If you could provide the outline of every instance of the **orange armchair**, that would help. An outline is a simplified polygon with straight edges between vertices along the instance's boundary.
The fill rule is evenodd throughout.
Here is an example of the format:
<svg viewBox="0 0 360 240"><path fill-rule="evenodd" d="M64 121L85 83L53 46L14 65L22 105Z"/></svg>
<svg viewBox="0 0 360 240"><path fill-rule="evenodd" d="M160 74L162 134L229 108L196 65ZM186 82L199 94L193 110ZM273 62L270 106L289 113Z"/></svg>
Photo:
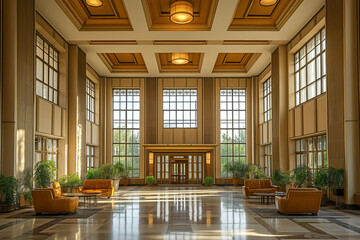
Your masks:
<svg viewBox="0 0 360 240"><path fill-rule="evenodd" d="M34 189L32 192L33 201L34 209L37 214L46 213L70 213L75 212L78 208L79 197L61 197L59 198L55 196L55 191L51 188L45 188L41 189Z"/></svg>
<svg viewBox="0 0 360 240"><path fill-rule="evenodd" d="M245 179L244 181L244 185L242 188L242 189L244 196L254 196L254 193L263 193L274 192L279 191L280 188L281 187L272 185L271 179Z"/></svg>
<svg viewBox="0 0 360 240"><path fill-rule="evenodd" d="M114 193L113 180L109 179L94 179L90 180L84 180L83 186L77 189L77 192L80 193L101 193L100 196L101 197L106 197L110 198Z"/></svg>
<svg viewBox="0 0 360 240"><path fill-rule="evenodd" d="M321 201L322 195L322 191L315 188L292 188L288 190L286 197L275 197L275 203L277 210L281 213L287 214L306 213L310 213L316 216L320 208Z"/></svg>

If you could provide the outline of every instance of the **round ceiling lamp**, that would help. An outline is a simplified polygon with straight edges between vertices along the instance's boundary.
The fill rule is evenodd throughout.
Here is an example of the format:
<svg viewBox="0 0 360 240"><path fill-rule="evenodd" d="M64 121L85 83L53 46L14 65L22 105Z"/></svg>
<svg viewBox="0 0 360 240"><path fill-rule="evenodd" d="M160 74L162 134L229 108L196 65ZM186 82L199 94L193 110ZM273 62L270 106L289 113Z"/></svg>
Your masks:
<svg viewBox="0 0 360 240"><path fill-rule="evenodd" d="M194 12L193 4L191 2L187 1L180 0L174 0L170 5L170 20L175 23L178 24L185 24L189 23L193 20L194 16L193 12Z"/></svg>
<svg viewBox="0 0 360 240"><path fill-rule="evenodd" d="M99 7L103 5L103 0L85 0L86 4L92 7Z"/></svg>
<svg viewBox="0 0 360 240"><path fill-rule="evenodd" d="M279 0L259 0L260 5L266 7L272 6L276 4L278 1Z"/></svg>
<svg viewBox="0 0 360 240"><path fill-rule="evenodd" d="M171 63L172 62L174 64L180 65L187 64L189 61L189 54L187 53L172 53Z"/></svg>

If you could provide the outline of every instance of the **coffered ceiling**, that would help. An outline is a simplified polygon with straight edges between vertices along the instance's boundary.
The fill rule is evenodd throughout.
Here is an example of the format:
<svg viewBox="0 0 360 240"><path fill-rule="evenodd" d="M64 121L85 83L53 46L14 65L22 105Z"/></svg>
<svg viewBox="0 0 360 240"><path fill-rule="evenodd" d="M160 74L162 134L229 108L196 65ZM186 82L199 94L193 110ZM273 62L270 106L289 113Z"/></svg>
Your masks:
<svg viewBox="0 0 360 240"><path fill-rule="evenodd" d="M257 75L271 62L271 53L280 45L287 44L304 25L324 6L325 0L280 0L274 7L263 7L259 5L258 0L190 0L194 6L194 19L191 23L184 25L173 24L169 19L169 6L170 0L104 0L103 6L96 8L87 6L83 0L36 0L36 10L71 44L78 44L82 50L86 53L87 61L101 76L114 77L171 77L248 77ZM189 52L190 62L185 65L173 65L169 59L174 52Z"/></svg>

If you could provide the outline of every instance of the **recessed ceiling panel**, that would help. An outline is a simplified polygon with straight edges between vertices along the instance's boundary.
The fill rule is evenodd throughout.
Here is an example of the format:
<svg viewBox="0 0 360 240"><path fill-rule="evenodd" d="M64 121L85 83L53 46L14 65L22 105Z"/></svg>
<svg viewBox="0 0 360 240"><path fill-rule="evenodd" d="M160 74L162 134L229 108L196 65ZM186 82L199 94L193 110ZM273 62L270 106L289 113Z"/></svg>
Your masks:
<svg viewBox="0 0 360 240"><path fill-rule="evenodd" d="M203 60L203 54L201 53L189 53L189 62L186 64L181 65L175 64L174 65L171 61L172 53L157 53L156 56L158 61L159 71L162 72L200 72L201 68L202 58Z"/></svg>
<svg viewBox="0 0 360 240"><path fill-rule="evenodd" d="M142 56L141 53L100 53L98 55L107 67L108 68L110 72L114 73L127 72L131 73L132 72L136 73L141 72L147 72L147 69Z"/></svg>
<svg viewBox="0 0 360 240"><path fill-rule="evenodd" d="M304 0L279 0L276 4L272 6L266 7L260 5L258 0L240 0L232 22L228 30L245 30L247 31L252 30L256 31L263 30L280 30L281 28L286 22L301 3Z"/></svg>
<svg viewBox="0 0 360 240"><path fill-rule="evenodd" d="M193 4L194 8L194 17L193 21L187 24L176 24L170 21L170 10L169 6L171 1L167 0L142 0L144 9L150 31L210 31L218 2L218 0L188 0Z"/></svg>
<svg viewBox="0 0 360 240"><path fill-rule="evenodd" d="M248 72L253 65L260 56L262 54L256 53L219 53L214 67L213 72L244 72L244 73Z"/></svg>
<svg viewBox="0 0 360 240"><path fill-rule="evenodd" d="M63 11L80 31L105 30L109 31L114 30L118 31L120 30L124 30L128 31L132 29L127 13L122 0L103 0L103 5L99 7L92 7L86 4L81 0L56 0L56 1Z"/></svg>

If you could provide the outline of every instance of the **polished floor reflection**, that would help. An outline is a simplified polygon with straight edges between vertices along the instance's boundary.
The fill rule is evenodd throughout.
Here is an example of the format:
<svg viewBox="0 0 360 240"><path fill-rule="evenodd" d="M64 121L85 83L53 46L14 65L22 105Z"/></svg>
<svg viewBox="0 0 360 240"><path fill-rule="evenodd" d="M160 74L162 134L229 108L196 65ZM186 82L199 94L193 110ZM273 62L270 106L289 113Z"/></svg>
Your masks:
<svg viewBox="0 0 360 240"><path fill-rule="evenodd" d="M91 207L100 209L95 214L79 217L74 216L50 217L20 217L32 210L24 209L10 213L0 214L0 239L125 239L236 239L360 239L360 211L339 211L331 207L326 208L329 212L340 215L342 217L262 217L250 209L261 208L273 209L274 205L261 204L258 198L245 199L240 191L240 187L221 187L216 186L212 187L122 187L112 199L100 199L98 206ZM87 215L89 211L85 208L80 211Z"/></svg>

